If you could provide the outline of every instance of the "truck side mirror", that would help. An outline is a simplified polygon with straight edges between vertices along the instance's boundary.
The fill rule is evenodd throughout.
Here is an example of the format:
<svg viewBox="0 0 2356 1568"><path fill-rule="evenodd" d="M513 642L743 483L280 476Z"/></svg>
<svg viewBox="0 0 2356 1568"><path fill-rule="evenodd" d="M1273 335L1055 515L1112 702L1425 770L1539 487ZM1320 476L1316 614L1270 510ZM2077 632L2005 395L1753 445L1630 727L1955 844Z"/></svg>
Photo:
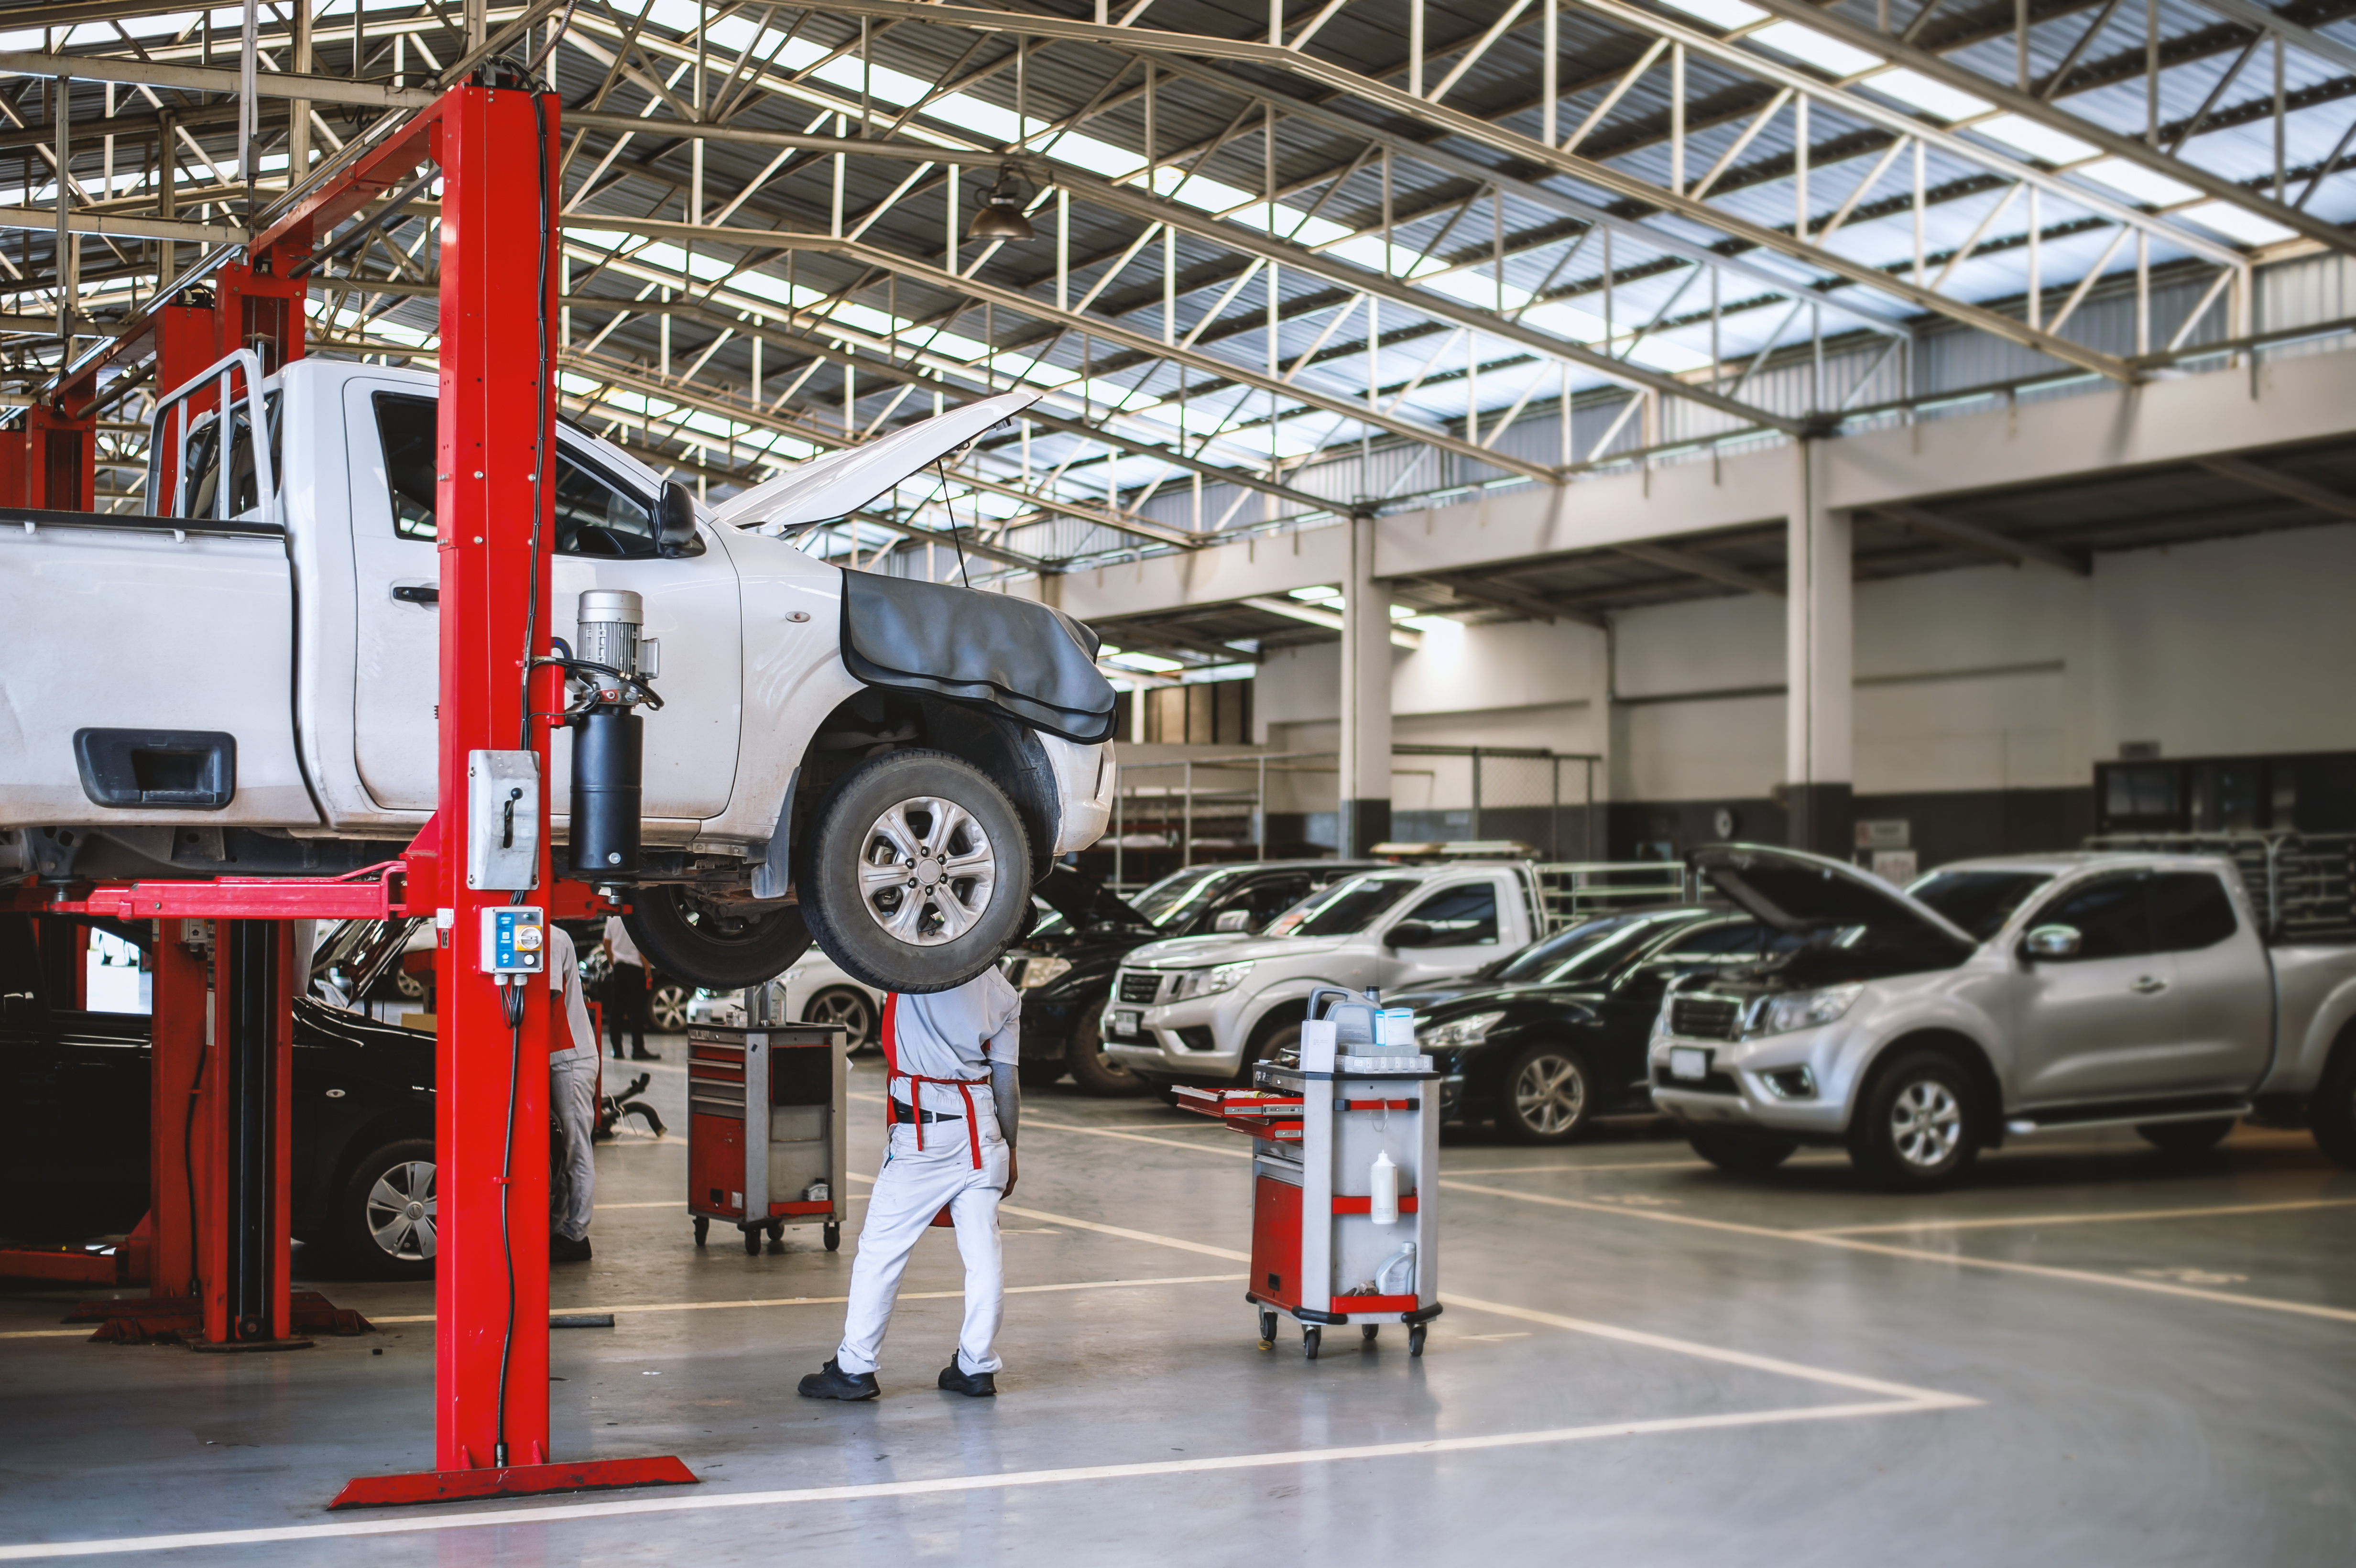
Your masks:
<svg viewBox="0 0 2356 1568"><path fill-rule="evenodd" d="M2023 944L2024 955L2033 959L2064 960L2078 957L2083 946L2082 934L2076 928L2063 924L2048 924L2034 928L2028 934Z"/></svg>
<svg viewBox="0 0 2356 1568"><path fill-rule="evenodd" d="M1215 916L1212 928L1215 933L1248 933L1251 926L1251 915L1249 910L1238 908L1223 911Z"/></svg>
<svg viewBox="0 0 2356 1568"><path fill-rule="evenodd" d="M1433 944L1436 934L1432 926L1421 920L1403 920L1393 926L1384 938L1386 945L1395 949L1416 948Z"/></svg>
<svg viewBox="0 0 2356 1568"><path fill-rule="evenodd" d="M656 520L657 553L665 560L701 554L703 547L696 530L692 492L677 481L668 481L663 486Z"/></svg>

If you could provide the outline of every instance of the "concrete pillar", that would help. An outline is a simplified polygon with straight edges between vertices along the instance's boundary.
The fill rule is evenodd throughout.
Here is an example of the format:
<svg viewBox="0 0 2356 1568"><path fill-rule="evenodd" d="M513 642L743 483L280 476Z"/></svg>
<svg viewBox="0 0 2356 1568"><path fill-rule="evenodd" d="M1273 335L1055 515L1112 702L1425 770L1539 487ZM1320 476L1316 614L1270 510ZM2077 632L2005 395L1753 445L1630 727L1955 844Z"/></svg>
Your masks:
<svg viewBox="0 0 2356 1568"><path fill-rule="evenodd" d="M1375 521L1358 517L1347 525L1351 531L1350 566L1344 593L1341 658L1339 804L1339 851L1343 856L1361 855L1391 836L1391 649L1388 592L1373 578Z"/></svg>
<svg viewBox="0 0 2356 1568"><path fill-rule="evenodd" d="M1851 858L1853 773L1853 640L1852 529L1849 516L1823 506L1823 441L1797 443L1797 493L1788 518L1787 629L1787 736L1788 844L1844 860Z"/></svg>

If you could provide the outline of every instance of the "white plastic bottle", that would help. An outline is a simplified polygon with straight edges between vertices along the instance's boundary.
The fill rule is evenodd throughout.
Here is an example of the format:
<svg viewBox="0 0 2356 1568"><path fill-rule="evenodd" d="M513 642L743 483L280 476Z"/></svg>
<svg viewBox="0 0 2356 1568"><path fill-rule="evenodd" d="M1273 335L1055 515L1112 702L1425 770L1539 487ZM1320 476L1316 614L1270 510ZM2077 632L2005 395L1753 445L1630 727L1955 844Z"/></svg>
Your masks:
<svg viewBox="0 0 2356 1568"><path fill-rule="evenodd" d="M1398 1195L1398 1167L1390 1160L1387 1151L1379 1151L1371 1169L1370 1190L1370 1217L1374 1224L1384 1226L1395 1225L1399 1218Z"/></svg>

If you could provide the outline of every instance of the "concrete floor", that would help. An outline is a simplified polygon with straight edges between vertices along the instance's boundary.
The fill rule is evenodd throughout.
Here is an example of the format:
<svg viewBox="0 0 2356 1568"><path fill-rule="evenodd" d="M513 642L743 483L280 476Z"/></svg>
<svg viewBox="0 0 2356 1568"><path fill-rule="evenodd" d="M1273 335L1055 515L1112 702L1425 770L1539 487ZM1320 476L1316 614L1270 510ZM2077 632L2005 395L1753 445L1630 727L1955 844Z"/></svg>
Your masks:
<svg viewBox="0 0 2356 1568"><path fill-rule="evenodd" d="M1537 1151L1452 1133L1443 1151L1446 1312L1419 1362L1387 1335L1372 1354L1338 1340L1309 1364L1293 1332L1263 1353L1239 1289L1248 1230L1245 1139L1152 1101L1094 1102L1060 1089L1029 1097L1022 1186L1005 1215L1010 1284L1001 1399L968 1402L931 1387L956 1338L959 1267L946 1234L919 1247L873 1405L822 1405L795 1398L793 1381L833 1350L851 1259L795 1231L785 1254L746 1257L730 1232L694 1250L683 1208L684 1138L635 1138L601 1148L595 1262L557 1271L556 1306L616 1311L617 1327L554 1334L552 1405L559 1456L679 1454L703 1486L331 1519L320 1508L343 1479L431 1463L431 1286L321 1283L383 1328L287 1356L201 1358L180 1349L93 1347L55 1321L70 1291L0 1293L0 1562L87 1554L194 1564L838 1562L1236 1563L1463 1563L1489 1557L1680 1564L2348 1563L2356 1530L2356 1183L2297 1135L2245 1128L2215 1155L2170 1162L2126 1136L2005 1151L1954 1193L1907 1200L1862 1191L1838 1157L1811 1154L1764 1180L1723 1176L1651 1125L1622 1125L1571 1149ZM855 1169L875 1165L881 1072L866 1058L854 1078ZM683 1125L681 1049L654 1071L659 1105Z"/></svg>

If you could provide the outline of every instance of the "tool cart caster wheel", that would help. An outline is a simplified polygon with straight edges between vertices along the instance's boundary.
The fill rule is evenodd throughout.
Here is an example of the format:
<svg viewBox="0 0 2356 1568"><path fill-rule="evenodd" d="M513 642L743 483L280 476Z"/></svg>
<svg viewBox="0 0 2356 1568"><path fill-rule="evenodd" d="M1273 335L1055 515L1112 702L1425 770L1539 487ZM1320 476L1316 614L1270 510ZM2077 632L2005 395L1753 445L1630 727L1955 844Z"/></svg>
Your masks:
<svg viewBox="0 0 2356 1568"><path fill-rule="evenodd" d="M1259 1315L1259 1348L1264 1350L1272 1349L1278 1325L1278 1315L1270 1311L1261 1311Z"/></svg>
<svg viewBox="0 0 2356 1568"><path fill-rule="evenodd" d="M767 1229L768 1250L774 1253L782 1253L785 1250L783 1244L783 1237L784 1224L782 1220L771 1221Z"/></svg>
<svg viewBox="0 0 2356 1568"><path fill-rule="evenodd" d="M709 1229L709 1218L702 1216L696 1216L693 1221L694 1245L700 1248L706 1246Z"/></svg>
<svg viewBox="0 0 2356 1568"><path fill-rule="evenodd" d="M839 1250L841 1233L841 1229L839 1223L827 1223L823 1228L823 1244L826 1251L832 1252Z"/></svg>
<svg viewBox="0 0 2356 1568"><path fill-rule="evenodd" d="M1411 1357L1420 1357L1424 1351L1428 1330L1427 1325L1416 1324L1409 1327L1408 1339L1409 1353Z"/></svg>
<svg viewBox="0 0 2356 1568"><path fill-rule="evenodd" d="M1371 1347L1378 1338L1379 1325L1367 1324L1361 1326L1362 1337L1362 1344Z"/></svg>
<svg viewBox="0 0 2356 1568"><path fill-rule="evenodd" d="M749 1255L758 1255L763 1239L763 1228L757 1225L745 1228L743 1232L744 1251Z"/></svg>
<svg viewBox="0 0 2356 1568"><path fill-rule="evenodd" d="M1303 1348L1305 1358L1310 1360L1314 1360L1318 1358L1322 1338L1322 1328L1317 1326L1309 1326L1303 1329Z"/></svg>

